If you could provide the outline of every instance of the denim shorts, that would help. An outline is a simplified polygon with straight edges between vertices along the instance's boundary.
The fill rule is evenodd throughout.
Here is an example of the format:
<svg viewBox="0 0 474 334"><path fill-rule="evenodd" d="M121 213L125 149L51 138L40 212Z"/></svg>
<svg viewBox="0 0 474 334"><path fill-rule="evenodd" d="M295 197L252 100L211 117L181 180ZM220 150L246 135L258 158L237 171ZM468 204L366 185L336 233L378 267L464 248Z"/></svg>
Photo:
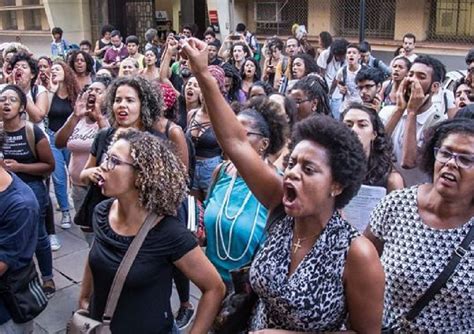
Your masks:
<svg viewBox="0 0 474 334"><path fill-rule="evenodd" d="M212 174L215 169L222 161L221 155L216 157L200 160L196 160L194 175L192 186L192 190L200 190L206 193L210 185L212 177Z"/></svg>

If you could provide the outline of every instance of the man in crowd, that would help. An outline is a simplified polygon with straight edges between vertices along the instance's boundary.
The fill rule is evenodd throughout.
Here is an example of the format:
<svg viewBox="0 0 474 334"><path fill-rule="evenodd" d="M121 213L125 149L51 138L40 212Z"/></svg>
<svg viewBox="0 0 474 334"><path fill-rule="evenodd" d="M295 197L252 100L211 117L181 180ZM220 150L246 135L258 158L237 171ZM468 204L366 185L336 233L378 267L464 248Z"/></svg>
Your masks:
<svg viewBox="0 0 474 334"><path fill-rule="evenodd" d="M103 63L103 67L110 70L114 76L117 76L119 69L121 61L128 56L128 52L127 47L122 41L122 37L119 30L114 30L111 34L112 47L107 50L105 54Z"/></svg>
<svg viewBox="0 0 474 334"><path fill-rule="evenodd" d="M219 45L217 41L218 40L215 40L208 43L208 64L211 65L221 65L223 61L218 57Z"/></svg>
<svg viewBox="0 0 474 334"><path fill-rule="evenodd" d="M383 79L383 75L382 71L376 68L364 67L356 74L355 79L356 84L359 92L360 97L364 105L377 111L378 112L380 110L381 102L378 96L382 86Z"/></svg>
<svg viewBox="0 0 474 334"><path fill-rule="evenodd" d="M137 36L131 35L126 38L126 45L128 53L128 57L131 58L135 59L138 63L139 65L139 69L143 69L143 63L144 55L140 53L139 52L139 40Z"/></svg>
<svg viewBox="0 0 474 334"><path fill-rule="evenodd" d="M344 39L335 39L329 48L321 52L321 53L317 60L317 63L327 83L328 87L332 87L336 75L345 63L346 54L349 43ZM336 85L335 89L329 96L331 108L331 112L335 115L339 115L339 109L342 102L342 95Z"/></svg>
<svg viewBox="0 0 474 334"><path fill-rule="evenodd" d="M52 59L56 59L57 58L62 59L64 60L67 54L68 49L69 45L67 41L63 39L63 30L59 27L54 27L51 32L53 40L51 43L51 53Z"/></svg>
<svg viewBox="0 0 474 334"><path fill-rule="evenodd" d="M403 94L398 94L397 99L397 107L395 111L389 119L386 125L386 131L392 138L396 160L395 166L403 177L407 186L428 182L431 176L422 172L417 163L419 152L424 141L425 130L434 125L444 120L446 116L438 103L432 103L432 95L437 92L444 79L446 71L444 66L439 60L432 57L423 55L416 58L408 74L402 83L400 89Z"/></svg>
<svg viewBox="0 0 474 334"><path fill-rule="evenodd" d="M368 67L376 68L381 70L384 77L384 79L389 77L391 73L391 69L381 60L372 56L371 51L371 46L369 42L365 41L362 41L359 46L361 57L361 64L362 64Z"/></svg>
<svg viewBox="0 0 474 334"><path fill-rule="evenodd" d="M408 33L404 35L403 40L403 47L406 53L404 57L408 58L412 64L418 55L414 52L415 49L416 39L415 35L411 33Z"/></svg>

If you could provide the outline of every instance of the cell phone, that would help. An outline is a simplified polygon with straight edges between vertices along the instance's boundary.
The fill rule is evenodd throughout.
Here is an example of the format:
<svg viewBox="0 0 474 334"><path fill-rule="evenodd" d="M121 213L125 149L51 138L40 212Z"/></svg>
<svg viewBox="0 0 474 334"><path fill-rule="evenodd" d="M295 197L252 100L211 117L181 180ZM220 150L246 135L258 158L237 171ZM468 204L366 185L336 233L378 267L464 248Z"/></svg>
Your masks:
<svg viewBox="0 0 474 334"><path fill-rule="evenodd" d="M230 40L235 40L233 41L239 40L241 39L240 35L230 35Z"/></svg>

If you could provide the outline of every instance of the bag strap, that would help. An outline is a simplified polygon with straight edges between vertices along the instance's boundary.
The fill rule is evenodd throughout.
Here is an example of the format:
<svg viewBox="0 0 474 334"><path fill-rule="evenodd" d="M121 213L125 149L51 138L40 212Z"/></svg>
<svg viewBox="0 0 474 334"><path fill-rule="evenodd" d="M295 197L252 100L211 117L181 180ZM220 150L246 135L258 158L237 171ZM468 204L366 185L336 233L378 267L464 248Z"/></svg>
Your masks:
<svg viewBox="0 0 474 334"><path fill-rule="evenodd" d="M118 303L119 298L129 271L145 239L148 233L158 222L159 217L154 213L150 213L146 218L138 233L133 240L120 264L113 281L111 288L109 292L105 309L102 319L104 325L110 325L114 313Z"/></svg>
<svg viewBox="0 0 474 334"><path fill-rule="evenodd" d="M36 147L35 142L34 125L30 121L26 121L25 123L25 127L26 139L29 147L35 159L37 159Z"/></svg>
<svg viewBox="0 0 474 334"><path fill-rule="evenodd" d="M474 238L474 224L473 224L465 237L458 247L454 250L448 263L444 269L437 278L430 286L425 292L416 302L404 318L406 321L410 322L418 316L423 309L433 298L445 285L454 272L456 268L462 259L467 253L469 249L470 244Z"/></svg>

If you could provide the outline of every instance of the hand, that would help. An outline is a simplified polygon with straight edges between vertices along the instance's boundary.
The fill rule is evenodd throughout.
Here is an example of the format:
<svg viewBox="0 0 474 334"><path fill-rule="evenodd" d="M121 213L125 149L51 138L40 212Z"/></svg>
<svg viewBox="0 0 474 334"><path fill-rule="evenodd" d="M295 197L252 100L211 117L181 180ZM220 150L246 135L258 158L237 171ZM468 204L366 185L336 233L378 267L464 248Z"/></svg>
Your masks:
<svg viewBox="0 0 474 334"><path fill-rule="evenodd" d="M16 173L20 171L21 167L22 164L18 163L16 160L12 159L4 159L4 163L6 168L7 169L12 172Z"/></svg>
<svg viewBox="0 0 474 334"><path fill-rule="evenodd" d="M344 85L338 83L337 85L339 90L342 95L346 95L347 93L347 87L348 86Z"/></svg>
<svg viewBox="0 0 474 334"><path fill-rule="evenodd" d="M381 101L379 97L377 96L373 99L372 103L364 103L367 107L373 109L378 112L380 111L381 107Z"/></svg>
<svg viewBox="0 0 474 334"><path fill-rule="evenodd" d="M420 82L416 79L413 79L411 86L411 92L409 100L407 104L407 111L409 112L413 112L417 114L418 114L424 104L429 96L425 96L425 94L422 87Z"/></svg>
<svg viewBox="0 0 474 334"><path fill-rule="evenodd" d="M405 94L410 83L409 82L405 77L400 84L400 85L396 93L396 101L397 109L401 111L406 109L407 105L407 102L405 98Z"/></svg>
<svg viewBox="0 0 474 334"><path fill-rule="evenodd" d="M182 39L179 42L181 49L180 53L183 58L189 60L189 66L193 74L207 73L208 62L208 58L207 43L198 39L194 38L190 38L186 40Z"/></svg>
<svg viewBox="0 0 474 334"><path fill-rule="evenodd" d="M81 309L88 310L90 302L89 299L90 298L80 297L79 302L79 306L78 304L79 309Z"/></svg>
<svg viewBox="0 0 474 334"><path fill-rule="evenodd" d="M179 47L179 42L172 36L168 36L165 47L166 48L166 52L172 55L173 55L177 54Z"/></svg>
<svg viewBox="0 0 474 334"><path fill-rule="evenodd" d="M87 112L87 109L86 109L88 94L86 93L82 93L76 101L75 105L74 106L74 114L76 117L80 117L84 116Z"/></svg>
<svg viewBox="0 0 474 334"><path fill-rule="evenodd" d="M91 182L95 184L96 184L102 179L100 167L92 167L94 168L90 168L90 170L88 173L88 177Z"/></svg>

